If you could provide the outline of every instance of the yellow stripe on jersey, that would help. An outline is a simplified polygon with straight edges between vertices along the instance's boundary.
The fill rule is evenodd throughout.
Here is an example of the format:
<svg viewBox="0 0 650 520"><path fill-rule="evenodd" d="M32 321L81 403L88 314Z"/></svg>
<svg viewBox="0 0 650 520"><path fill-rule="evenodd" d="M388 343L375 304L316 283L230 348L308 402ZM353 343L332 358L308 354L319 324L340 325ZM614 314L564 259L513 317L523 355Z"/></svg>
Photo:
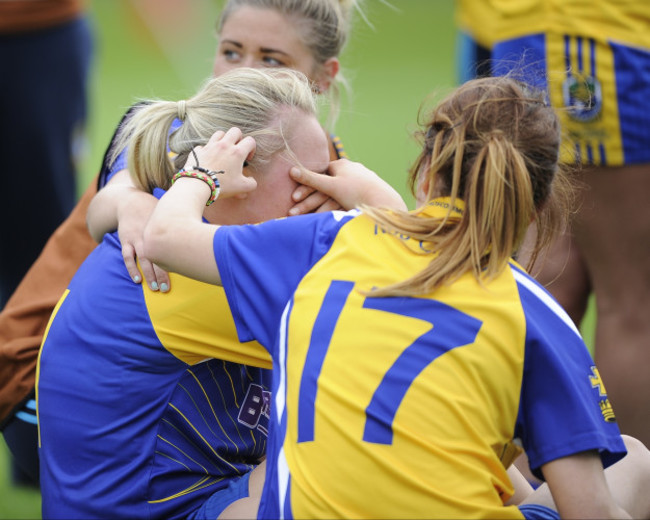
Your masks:
<svg viewBox="0 0 650 520"><path fill-rule="evenodd" d="M610 46L599 41L556 34L547 34L546 39L546 49L547 69L549 73L549 93L551 104L559 110L559 115L565 134L561 157L563 162L573 163L577 154L587 162L595 165L606 163L611 165L623 163L623 146L619 123L613 52ZM569 86L569 82L572 78L578 86L595 77L600 91L595 101L602 104L599 115L590 121L576 120L571 114L571 106L567 106L566 91Z"/></svg>
<svg viewBox="0 0 650 520"><path fill-rule="evenodd" d="M223 435L232 444L235 449L235 453L239 455L239 445L232 440L224 428L220 419L214 408L210 397L201 383L201 382L191 370L188 370L189 374L193 377L197 385L200 389L205 400L209 406L210 410L215 421L219 427ZM196 410L203 419L203 420L212 434L215 435L213 430L209 423L205 418L203 412L204 408L198 405L192 395L188 392L190 398L194 404ZM225 410L230 420L234 422L227 409L225 407L220 408L220 412ZM215 380L215 384L221 393L221 388ZM241 434L239 434L239 429L237 431L241 440ZM178 384L182 387L181 383Z"/></svg>
<svg viewBox="0 0 650 520"><path fill-rule="evenodd" d="M237 363L264 368L271 368L272 364L270 356L264 347L253 341L240 344L225 293L222 288L170 273L170 290L167 294L151 290L143 286L144 296L152 324L161 343L169 352L179 359L189 364L193 364L209 358L223 359Z"/></svg>
<svg viewBox="0 0 650 520"><path fill-rule="evenodd" d="M39 388L40 368L41 356L43 349L43 345L50 329L50 327L62 304L67 297L70 291L66 289L54 308L46 327L43 335L43 339L38 353L36 366L35 385L35 398L37 405L36 411L37 421L37 425L40 425L40 421L38 421L38 398ZM37 428L38 432L38 447L41 448L41 437L40 426Z"/></svg>

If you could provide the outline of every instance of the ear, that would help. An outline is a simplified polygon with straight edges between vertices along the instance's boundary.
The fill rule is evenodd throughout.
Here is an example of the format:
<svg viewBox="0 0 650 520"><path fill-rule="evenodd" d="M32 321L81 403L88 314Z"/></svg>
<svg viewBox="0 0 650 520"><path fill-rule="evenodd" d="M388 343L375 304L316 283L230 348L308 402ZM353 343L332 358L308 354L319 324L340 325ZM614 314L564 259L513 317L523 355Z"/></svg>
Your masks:
<svg viewBox="0 0 650 520"><path fill-rule="evenodd" d="M329 88L332 82L338 73L340 68L340 61L336 58L330 58L325 61L321 68L316 84L318 88L319 93L326 92Z"/></svg>
<svg viewBox="0 0 650 520"><path fill-rule="evenodd" d="M418 181L415 195L416 197L417 206L420 207L428 202L429 198L429 191L431 179L428 175L421 173L418 179Z"/></svg>

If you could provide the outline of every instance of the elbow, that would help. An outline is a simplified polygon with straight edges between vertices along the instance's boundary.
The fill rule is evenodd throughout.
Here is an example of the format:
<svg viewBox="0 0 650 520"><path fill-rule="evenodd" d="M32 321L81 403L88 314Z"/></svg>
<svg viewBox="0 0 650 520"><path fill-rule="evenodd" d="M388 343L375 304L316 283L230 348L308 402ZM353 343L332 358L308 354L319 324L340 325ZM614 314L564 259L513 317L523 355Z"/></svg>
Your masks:
<svg viewBox="0 0 650 520"><path fill-rule="evenodd" d="M99 244L103 239L103 235L99 230L94 227L91 221L87 218L86 221L86 225L89 233L92 238L95 242Z"/></svg>

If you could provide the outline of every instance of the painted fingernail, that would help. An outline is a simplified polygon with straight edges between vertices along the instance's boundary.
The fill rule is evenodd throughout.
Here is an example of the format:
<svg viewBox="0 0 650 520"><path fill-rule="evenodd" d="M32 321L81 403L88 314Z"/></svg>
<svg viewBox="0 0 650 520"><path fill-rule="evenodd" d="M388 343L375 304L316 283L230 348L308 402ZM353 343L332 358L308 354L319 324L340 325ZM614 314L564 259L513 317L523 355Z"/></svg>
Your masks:
<svg viewBox="0 0 650 520"><path fill-rule="evenodd" d="M133 275L133 281L136 283L140 283L141 279L139 275L135 275L134 277Z"/></svg>
<svg viewBox="0 0 650 520"><path fill-rule="evenodd" d="M169 289L168 284L163 282L163 283L160 284L160 291L163 292L167 292Z"/></svg>
<svg viewBox="0 0 650 520"><path fill-rule="evenodd" d="M159 288L158 283L154 281L154 282L151 283L151 288L153 291L157 291Z"/></svg>

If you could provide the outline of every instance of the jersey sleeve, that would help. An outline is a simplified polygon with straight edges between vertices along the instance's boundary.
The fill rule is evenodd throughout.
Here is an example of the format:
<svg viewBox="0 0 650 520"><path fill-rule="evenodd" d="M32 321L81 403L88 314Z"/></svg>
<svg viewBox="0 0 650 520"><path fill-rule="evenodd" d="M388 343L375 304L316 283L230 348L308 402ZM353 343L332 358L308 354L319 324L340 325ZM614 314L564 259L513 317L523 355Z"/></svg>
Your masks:
<svg viewBox="0 0 650 520"><path fill-rule="evenodd" d="M224 226L218 229L214 238L214 253L239 336L240 341L256 340L268 348L273 345L282 313L298 284L307 272L329 249L339 229L359 212L337 212L291 217L254 225L236 226Z"/></svg>
<svg viewBox="0 0 650 520"><path fill-rule="evenodd" d="M579 333L568 316L547 292L526 275L519 273L518 282L520 297L526 318L526 348L520 406L515 433L521 440L529 458L531 469L536 476L542 478L540 467L547 462L584 451L598 450L605 468L624 457L626 450L602 381L595 365Z"/></svg>

